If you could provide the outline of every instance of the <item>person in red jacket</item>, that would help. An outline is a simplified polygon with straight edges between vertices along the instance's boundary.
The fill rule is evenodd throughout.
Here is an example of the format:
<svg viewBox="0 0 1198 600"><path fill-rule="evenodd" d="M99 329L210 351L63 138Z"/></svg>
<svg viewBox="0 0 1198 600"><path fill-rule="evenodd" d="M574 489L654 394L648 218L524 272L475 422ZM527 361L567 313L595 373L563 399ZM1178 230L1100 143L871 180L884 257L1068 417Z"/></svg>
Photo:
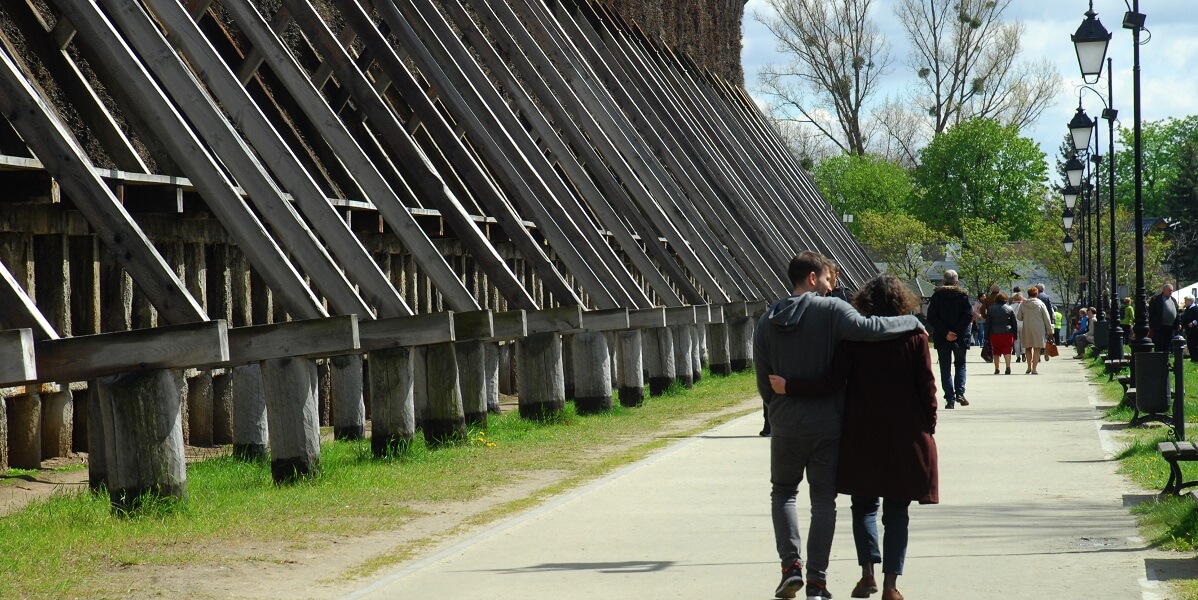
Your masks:
<svg viewBox="0 0 1198 600"><path fill-rule="evenodd" d="M862 576L851 594L855 598L867 597L878 589L874 571L875 565L881 563L884 576L882 600L903 600L897 588L897 577L902 574L908 538L908 506L913 500L922 504L938 504L938 458L934 436L937 419L936 389L926 333L914 332L899 338L880 342L841 342L827 374L819 380L786 379L771 375L770 383L775 392L798 398L829 395L845 386L845 403L837 480L837 492L850 495L854 538ZM909 314L918 308L918 301L903 283L891 275L882 275L866 283L852 300L861 315L890 316ZM879 549L877 523L879 504L883 510L884 540Z"/></svg>

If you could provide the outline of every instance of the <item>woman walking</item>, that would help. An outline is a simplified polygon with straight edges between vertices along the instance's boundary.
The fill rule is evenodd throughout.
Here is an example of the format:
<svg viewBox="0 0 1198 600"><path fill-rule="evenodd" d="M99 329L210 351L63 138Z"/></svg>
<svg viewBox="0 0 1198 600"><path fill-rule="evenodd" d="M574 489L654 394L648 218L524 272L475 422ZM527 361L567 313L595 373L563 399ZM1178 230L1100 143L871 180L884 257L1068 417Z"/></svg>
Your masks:
<svg viewBox="0 0 1198 600"><path fill-rule="evenodd" d="M1019 332L1022 345L1026 352L1027 366L1026 374L1038 374L1038 367L1040 350L1045 346L1045 342L1052 334L1053 321L1047 310L1046 306L1037 298L1038 290L1034 287L1028 287L1028 298L1021 304L1017 313L1017 318L1020 323Z"/></svg>
<svg viewBox="0 0 1198 600"><path fill-rule="evenodd" d="M986 322L993 356L994 368L994 374L998 375L1000 371L999 361L1000 356L1005 357L1005 374L1011 375L1011 357L1014 343L1018 328L1016 313L1007 303L1007 296L1000 293L992 306L988 309Z"/></svg>
<svg viewBox="0 0 1198 600"><path fill-rule="evenodd" d="M905 337L880 343L841 342L827 376L817 381L788 380L771 375L771 386L776 393L797 397L833 394L845 385L845 403L837 482L838 492L850 495L854 538L862 576L850 596L864 599L878 591L874 565L883 564L882 600L904 600L897 587L897 576L902 575L908 539L908 506L913 500L923 504L938 504L938 460L934 434L937 417L936 389L926 333L915 332ZM920 304L907 287L892 275L881 275L867 282L853 298L853 305L865 316L911 315ZM879 505L883 511L884 539L879 548L877 525Z"/></svg>

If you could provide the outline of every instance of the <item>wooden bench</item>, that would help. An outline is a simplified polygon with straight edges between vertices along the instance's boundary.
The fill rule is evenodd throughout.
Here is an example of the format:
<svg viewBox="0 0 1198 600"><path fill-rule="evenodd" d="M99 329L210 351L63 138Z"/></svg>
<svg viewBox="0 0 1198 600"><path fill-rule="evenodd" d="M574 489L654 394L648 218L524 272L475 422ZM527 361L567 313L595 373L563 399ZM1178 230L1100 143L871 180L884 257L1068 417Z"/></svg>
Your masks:
<svg viewBox="0 0 1198 600"><path fill-rule="evenodd" d="M1186 461L1198 461L1198 448L1189 442L1180 441L1176 442L1158 442L1158 450L1169 465L1169 478L1161 493L1166 494L1180 495L1183 489L1190 487L1198 486L1198 480L1185 481L1181 470L1180 463Z"/></svg>
<svg viewBox="0 0 1198 600"><path fill-rule="evenodd" d="M1126 358L1114 359L1104 359L1104 367L1105 371L1108 376L1108 381L1113 381L1117 375L1130 366L1130 359ZM1126 391L1126 385L1124 387Z"/></svg>

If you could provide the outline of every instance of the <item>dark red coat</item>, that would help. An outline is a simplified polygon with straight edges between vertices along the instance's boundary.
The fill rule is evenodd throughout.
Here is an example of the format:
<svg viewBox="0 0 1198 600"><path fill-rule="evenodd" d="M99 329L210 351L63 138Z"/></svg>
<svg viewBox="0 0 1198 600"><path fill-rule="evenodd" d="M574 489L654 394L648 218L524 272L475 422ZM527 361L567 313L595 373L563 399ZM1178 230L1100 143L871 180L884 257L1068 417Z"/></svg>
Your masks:
<svg viewBox="0 0 1198 600"><path fill-rule="evenodd" d="M937 416L936 388L926 334L916 333L898 339L882 342L843 342L839 345L831 368L826 378L819 381L787 381L787 393L792 396L832 394L842 385L846 385L845 404L837 484L840 493L912 500L924 504L938 504L938 458L934 435Z"/></svg>

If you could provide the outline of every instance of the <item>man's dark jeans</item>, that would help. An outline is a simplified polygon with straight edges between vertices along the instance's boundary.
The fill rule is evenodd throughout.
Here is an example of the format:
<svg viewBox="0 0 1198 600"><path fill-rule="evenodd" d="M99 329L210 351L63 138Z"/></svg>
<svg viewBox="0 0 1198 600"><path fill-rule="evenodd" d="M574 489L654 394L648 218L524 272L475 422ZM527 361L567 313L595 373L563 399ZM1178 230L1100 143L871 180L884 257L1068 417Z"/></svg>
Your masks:
<svg viewBox="0 0 1198 600"><path fill-rule="evenodd" d="M969 348L949 347L936 347L940 371L942 388L944 392L946 403L954 406L958 398L964 397L966 381L966 354ZM955 368L955 379L952 375L952 368Z"/></svg>

